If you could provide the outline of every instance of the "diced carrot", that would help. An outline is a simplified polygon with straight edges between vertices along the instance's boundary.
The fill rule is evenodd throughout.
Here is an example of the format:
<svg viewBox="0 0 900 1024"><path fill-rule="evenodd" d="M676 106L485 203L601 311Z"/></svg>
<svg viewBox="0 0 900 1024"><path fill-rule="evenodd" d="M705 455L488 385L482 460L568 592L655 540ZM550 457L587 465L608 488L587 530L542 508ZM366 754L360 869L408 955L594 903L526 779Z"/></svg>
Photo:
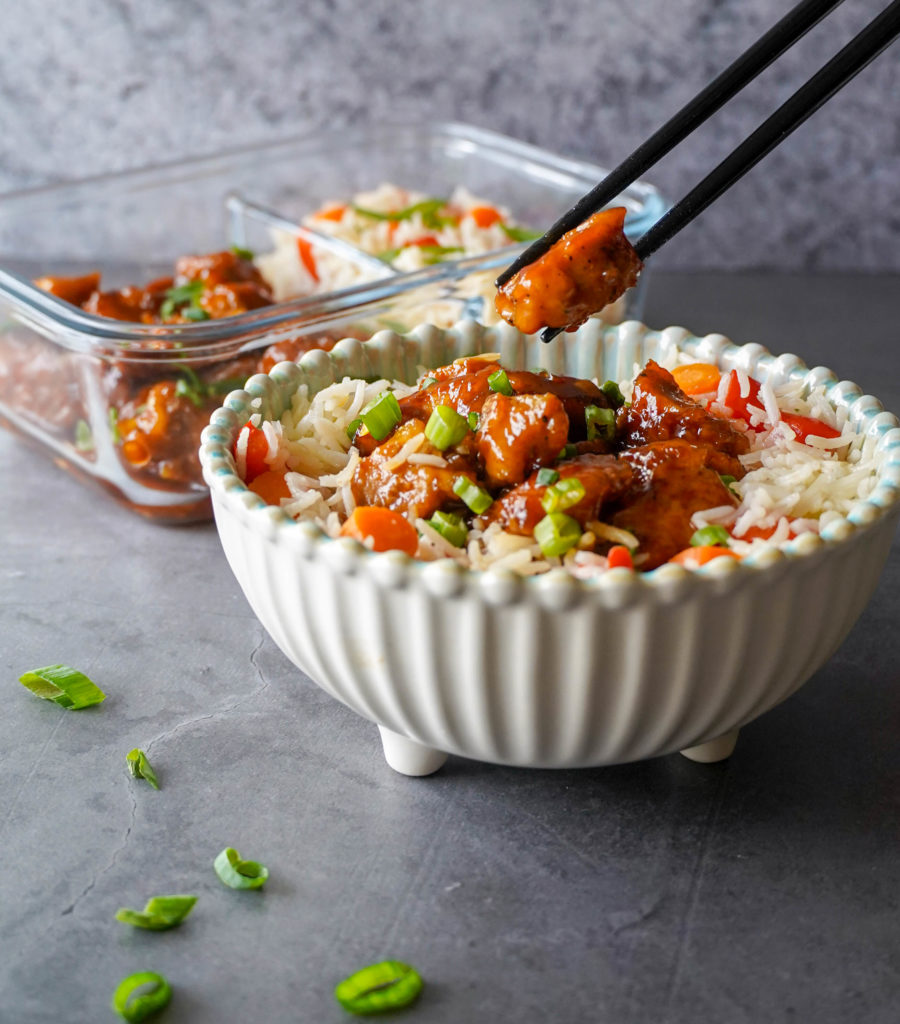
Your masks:
<svg viewBox="0 0 900 1024"><path fill-rule="evenodd" d="M288 498L292 495L286 482L285 473L273 470L267 470L254 478L248 486L250 490L257 494L268 504L278 506L282 498Z"/></svg>
<svg viewBox="0 0 900 1024"><path fill-rule="evenodd" d="M437 238L433 235L426 235L407 242L406 244L422 247L427 246L436 246L439 244Z"/></svg>
<svg viewBox="0 0 900 1024"><path fill-rule="evenodd" d="M248 420L238 435L238 441L244 431L248 431L245 463L246 467L244 482L249 485L256 477L268 471L269 467L266 458L269 448L269 444L262 429L253 426ZM236 457L237 439L231 453Z"/></svg>
<svg viewBox="0 0 900 1024"><path fill-rule="evenodd" d="M729 557L740 561L740 556L727 547L716 545L702 545L687 548L672 557L669 561L692 569L697 568L718 557Z"/></svg>
<svg viewBox="0 0 900 1024"><path fill-rule="evenodd" d="M776 526L766 527L752 526L745 530L741 536L735 539L750 542L756 539L761 539L765 540L770 538L774 533L777 527Z"/></svg>
<svg viewBox="0 0 900 1024"><path fill-rule="evenodd" d="M479 228L488 228L502 219L500 213L494 207L488 206L478 206L469 210L469 215L475 222Z"/></svg>
<svg viewBox="0 0 900 1024"><path fill-rule="evenodd" d="M314 214L314 218L333 221L341 221L346 210L346 206L341 204L332 206L321 209Z"/></svg>
<svg viewBox="0 0 900 1024"><path fill-rule="evenodd" d="M709 363L692 363L676 367L671 371L676 382L683 392L689 396L705 394L716 391L719 385L721 375L718 367Z"/></svg>
<svg viewBox="0 0 900 1024"><path fill-rule="evenodd" d="M310 241L303 237L298 237L297 242L298 253L301 261L306 269L314 280L318 282L319 278L315 259Z"/></svg>
<svg viewBox="0 0 900 1024"><path fill-rule="evenodd" d="M349 518L345 521L340 530L340 535L353 538L363 542L370 538L374 551L400 550L411 556L415 555L418 545L418 536L415 528L406 518L396 511L378 506L357 506Z"/></svg>
<svg viewBox="0 0 900 1024"><path fill-rule="evenodd" d="M809 436L817 436L825 438L835 438L840 436L840 432L822 421L815 418L789 413L782 413L781 418L794 432L798 441L806 443Z"/></svg>
<svg viewBox="0 0 900 1024"><path fill-rule="evenodd" d="M610 569L617 568L625 568L630 570L634 569L633 559L628 548L623 545L613 545L607 554L608 566Z"/></svg>

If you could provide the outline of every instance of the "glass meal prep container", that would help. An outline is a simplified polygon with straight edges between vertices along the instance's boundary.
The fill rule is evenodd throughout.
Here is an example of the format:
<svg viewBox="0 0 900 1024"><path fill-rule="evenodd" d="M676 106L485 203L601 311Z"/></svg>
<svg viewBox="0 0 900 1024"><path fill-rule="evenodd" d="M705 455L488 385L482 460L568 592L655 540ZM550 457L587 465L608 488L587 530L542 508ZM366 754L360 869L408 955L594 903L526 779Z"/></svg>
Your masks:
<svg viewBox="0 0 900 1024"><path fill-rule="evenodd" d="M98 485L134 511L167 523L209 519L210 506L196 454L201 430L224 395L254 373L350 334L362 338L383 327L405 330L425 321L447 326L465 317L493 319L492 280L524 247L520 228L539 234L605 175L601 167L563 158L493 132L453 123L378 125L319 134L178 163L0 196L0 423L35 442L61 466ZM508 224L520 226L496 248L470 256L446 247L419 269L403 271L386 258L309 229L303 220L330 203L348 203L386 182L428 197L448 197L459 187L508 213ZM314 251L338 269L342 287L307 291L212 320L194 305L195 292L172 289L173 266L179 257L220 252L254 276L286 247L297 253ZM135 285L169 302L180 322L129 322L105 316L38 287L35 281L46 276L73 278L86 295L99 272L103 291ZM653 186L636 182L617 202L627 207L626 232L635 240L665 212L666 204ZM646 279L602 315L607 319L639 318Z"/></svg>

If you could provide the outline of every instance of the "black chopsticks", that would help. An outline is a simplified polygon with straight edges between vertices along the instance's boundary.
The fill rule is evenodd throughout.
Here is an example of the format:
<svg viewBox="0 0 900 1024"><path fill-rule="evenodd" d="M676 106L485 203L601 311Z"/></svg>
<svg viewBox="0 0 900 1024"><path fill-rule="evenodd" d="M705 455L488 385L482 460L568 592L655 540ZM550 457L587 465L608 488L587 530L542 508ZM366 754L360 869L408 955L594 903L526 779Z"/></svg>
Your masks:
<svg viewBox="0 0 900 1024"><path fill-rule="evenodd" d="M698 127L836 6L842 0L803 0L574 206L509 266L497 279L498 288L507 282L517 271L538 259L562 236L614 200L622 190ZM900 0L895 0L880 14L661 219L634 246L642 260L654 252L739 179L869 63L900 34ZM561 331L556 328L545 328L541 339L548 342Z"/></svg>

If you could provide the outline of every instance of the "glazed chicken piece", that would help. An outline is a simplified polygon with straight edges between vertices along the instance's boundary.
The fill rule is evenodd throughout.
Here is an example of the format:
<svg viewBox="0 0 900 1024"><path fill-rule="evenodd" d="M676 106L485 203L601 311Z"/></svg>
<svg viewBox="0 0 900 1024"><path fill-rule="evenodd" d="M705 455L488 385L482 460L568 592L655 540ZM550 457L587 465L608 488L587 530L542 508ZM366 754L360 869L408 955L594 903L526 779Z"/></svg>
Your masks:
<svg viewBox="0 0 900 1024"><path fill-rule="evenodd" d="M738 505L735 497L723 482L715 468L717 453L705 446L698 446L684 439L657 442L621 452L621 459L631 465L634 471L635 486L611 521L613 525L633 533L640 542L639 552L646 557L639 566L643 570L653 569L689 546L694 529L690 519L695 512L725 505Z"/></svg>
<svg viewBox="0 0 900 1024"><path fill-rule="evenodd" d="M559 480L576 479L584 486L585 496L580 502L565 509L566 513L584 526L591 520L600 519L603 508L616 502L624 496L632 484L633 473L630 464L611 455L586 454L558 464ZM508 532L529 537L537 524L546 514L541 502L548 488L537 483L537 471L530 477L497 500L482 518L484 525L497 522Z"/></svg>
<svg viewBox="0 0 900 1024"><path fill-rule="evenodd" d="M183 256L176 263L175 287L197 281L202 282L204 287L196 303L213 319L234 315L271 304L273 300L272 292L253 262L228 251L224 251L197 256Z"/></svg>
<svg viewBox="0 0 900 1024"><path fill-rule="evenodd" d="M416 435L424 434L425 424L419 419L411 419L403 423L368 455L360 459L351 484L353 496L357 504L378 505L408 513L415 517L428 518L436 511L449 505L460 505L460 500L453 491L453 483L461 475L476 480L474 469L463 456L456 454L448 458L448 452L440 452L425 439L418 451L424 454L439 455L447 459L448 467L416 464L405 461L395 467L390 460Z"/></svg>
<svg viewBox="0 0 900 1024"><path fill-rule="evenodd" d="M749 451L750 443L746 435L734 427L731 422L715 416L684 394L671 374L651 359L635 380L631 406L622 409L619 425L625 445L632 447L673 439L683 439L707 446L727 456L737 456ZM744 474L722 469L737 477Z"/></svg>
<svg viewBox="0 0 900 1024"><path fill-rule="evenodd" d="M534 469L555 462L567 442L569 431L569 420L562 401L553 394L531 394L510 396L494 393L484 402L476 435L476 447L487 481L492 488L518 484Z"/></svg>
<svg viewBox="0 0 900 1024"><path fill-rule="evenodd" d="M81 306L99 287L101 276L100 272L93 272L85 275L73 276L43 276L35 279L34 284L39 288L50 293L63 300L77 306Z"/></svg>
<svg viewBox="0 0 900 1024"><path fill-rule="evenodd" d="M496 312L524 333L531 334L548 327L573 331L591 315L618 298L636 283L643 264L624 233L625 207L616 207L595 213L580 225L567 233L536 261L524 267L499 289L495 299Z"/></svg>

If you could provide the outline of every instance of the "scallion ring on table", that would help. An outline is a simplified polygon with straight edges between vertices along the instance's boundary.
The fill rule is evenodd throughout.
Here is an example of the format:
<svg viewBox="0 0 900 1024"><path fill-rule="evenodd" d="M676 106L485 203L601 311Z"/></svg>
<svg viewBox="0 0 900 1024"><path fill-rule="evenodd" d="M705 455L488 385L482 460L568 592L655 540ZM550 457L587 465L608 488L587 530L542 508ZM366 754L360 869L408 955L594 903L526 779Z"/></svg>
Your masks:
<svg viewBox="0 0 900 1024"><path fill-rule="evenodd" d="M77 710L98 704L104 700L106 695L84 674L70 666L59 664L28 671L19 677L19 682L40 698L51 700L68 710Z"/></svg>
<svg viewBox="0 0 900 1024"><path fill-rule="evenodd" d="M423 980L416 970L409 965L397 960L386 960L361 969L339 983L335 989L335 997L344 1009L353 1014L368 1015L391 1011L408 1006L419 996L423 987Z"/></svg>
<svg viewBox="0 0 900 1024"><path fill-rule="evenodd" d="M156 972L147 971L133 974L123 979L116 988L111 1003L113 1010L131 1024L144 1021L167 1006L171 998L172 993L170 985L164 977Z"/></svg>
<svg viewBox="0 0 900 1024"><path fill-rule="evenodd" d="M268 869L263 865L254 861L242 860L235 849L227 847L215 858L214 867L217 875L224 884L233 889L257 889L264 885L269 875Z"/></svg>
<svg viewBox="0 0 900 1024"><path fill-rule="evenodd" d="M171 895L154 897L148 900L143 911L121 908L115 914L116 919L123 923L148 930L159 931L167 930L181 924L191 911L198 897L191 895Z"/></svg>
<svg viewBox="0 0 900 1024"><path fill-rule="evenodd" d="M136 778L142 778L148 782L153 788L158 790L160 788L157 777L144 751L138 748L134 748L126 754L126 761L131 775Z"/></svg>

